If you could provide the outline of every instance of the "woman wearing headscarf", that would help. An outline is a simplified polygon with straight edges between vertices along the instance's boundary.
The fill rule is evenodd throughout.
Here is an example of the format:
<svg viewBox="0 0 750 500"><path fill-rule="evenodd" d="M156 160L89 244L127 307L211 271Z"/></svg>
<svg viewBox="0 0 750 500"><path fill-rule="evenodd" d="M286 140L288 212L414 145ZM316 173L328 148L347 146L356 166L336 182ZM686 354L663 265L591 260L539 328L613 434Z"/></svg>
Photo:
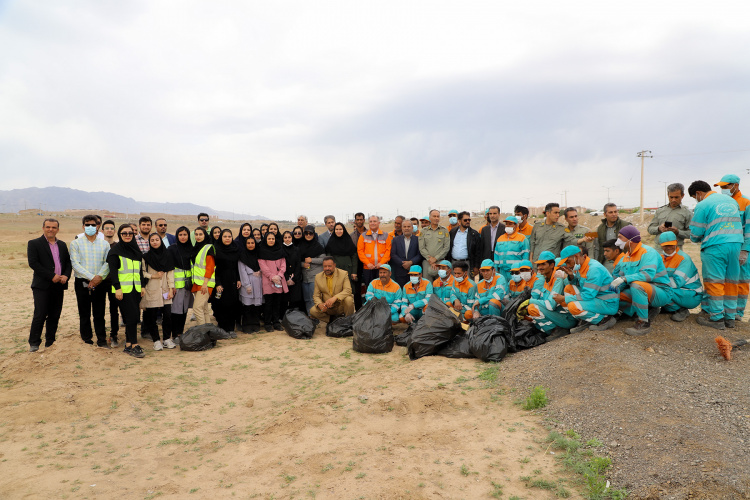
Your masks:
<svg viewBox="0 0 750 500"><path fill-rule="evenodd" d="M305 305L302 296L302 270L299 249L293 245L293 234L289 231L285 231L282 236L283 250L286 264L285 277L289 291L284 297L284 301L282 310L297 309L304 312Z"/></svg>
<svg viewBox="0 0 750 500"><path fill-rule="evenodd" d="M293 240L293 244L297 247L304 241L303 234L304 231L302 227L298 226L295 226L292 231Z"/></svg>
<svg viewBox="0 0 750 500"><path fill-rule="evenodd" d="M193 296L191 292L192 284L192 268L193 246L190 240L190 231L186 226L182 226L175 232L176 243L167 248L171 254L175 268L174 272L175 294L172 300L171 311L172 335L172 342L178 345L179 337L184 331L188 309L193 306Z"/></svg>
<svg viewBox="0 0 750 500"><path fill-rule="evenodd" d="M267 232L259 251L258 260L262 275L262 284L264 299L264 325L266 331L283 330L280 323L283 294L288 292L288 286L284 275L286 268L286 264L281 242L273 233Z"/></svg>
<svg viewBox="0 0 750 500"><path fill-rule="evenodd" d="M322 263L325 255L324 250L318 240L318 236L313 225L307 225L304 229L303 235L304 239L299 247L300 251L301 263L303 270L303 283L302 288L306 311L308 314L314 303L313 297L315 276L322 271Z"/></svg>
<svg viewBox="0 0 750 500"><path fill-rule="evenodd" d="M238 249L241 253L243 248L245 248L245 241L252 236L253 229L251 224L246 222L241 225L239 231L238 235L234 241Z"/></svg>
<svg viewBox="0 0 750 500"><path fill-rule="evenodd" d="M143 358L145 354L137 341L137 325L140 315L139 304L141 297L143 277L141 265L141 260L143 255L135 241L135 232L129 224L122 224L118 230L118 242L111 247L107 257L107 261L110 271L111 285L125 324L126 340L124 352L137 358Z"/></svg>
<svg viewBox="0 0 750 500"><path fill-rule="evenodd" d="M268 230L268 231L274 233L277 237L277 239L279 239L281 234L278 224L275 222L269 223Z"/></svg>
<svg viewBox="0 0 750 500"><path fill-rule="evenodd" d="M211 238L210 243L215 244L219 242L221 237L221 233L222 229L218 226L215 226L211 228L210 234Z"/></svg>
<svg viewBox="0 0 750 500"><path fill-rule="evenodd" d="M220 328L228 332L234 331L239 307L239 291L241 284L238 270L239 250L234 243L232 232L228 228L221 231L220 242L215 243L216 257L216 287L214 291L213 304L214 315Z"/></svg>
<svg viewBox="0 0 750 500"><path fill-rule="evenodd" d="M264 223L260 225L261 237L264 241L265 239L265 235L268 231L269 225L270 224Z"/></svg>
<svg viewBox="0 0 750 500"><path fill-rule="evenodd" d="M256 247L259 248L259 247L262 242L262 236L261 232L259 228L254 228L252 232L252 237L256 242Z"/></svg>
<svg viewBox="0 0 750 500"><path fill-rule="evenodd" d="M176 344L172 340L171 315L171 306L175 291L174 272L174 263L172 255L164 245L158 233L152 233L149 237L149 251L143 255L143 276L148 280L143 289L143 295L140 302L140 307L143 311L143 329L149 332L154 343L154 350L159 351L166 347L170 349L175 348ZM162 330L163 342L160 341L158 327L156 322L158 310L162 310Z"/></svg>
<svg viewBox="0 0 750 500"><path fill-rule="evenodd" d="M357 248L343 223L339 222L335 224L333 232L325 248L325 254L334 258L337 268L344 270L349 277L353 290L357 277Z"/></svg>
<svg viewBox="0 0 750 500"><path fill-rule="evenodd" d="M215 267L215 250L211 242L211 238L204 228L199 227L194 230L196 242L193 251L193 259L192 276L193 284L191 290L194 297L193 310L196 317L197 326L210 323L211 311L208 301L215 286L215 279L214 275Z"/></svg>
<svg viewBox="0 0 750 500"><path fill-rule="evenodd" d="M242 314L242 331L245 333L254 333L259 331L259 325L260 311L263 301L263 293L261 273L258 258L259 251L253 238L248 238L245 243L245 247L240 251L239 256L238 270L241 283L241 287L239 291Z"/></svg>

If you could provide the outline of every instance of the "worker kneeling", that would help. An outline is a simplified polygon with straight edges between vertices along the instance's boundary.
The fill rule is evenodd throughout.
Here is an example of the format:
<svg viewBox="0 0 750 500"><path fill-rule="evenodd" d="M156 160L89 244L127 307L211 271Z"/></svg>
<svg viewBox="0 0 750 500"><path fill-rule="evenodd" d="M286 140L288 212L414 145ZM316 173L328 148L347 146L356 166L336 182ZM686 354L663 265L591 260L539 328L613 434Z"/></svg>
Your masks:
<svg viewBox="0 0 750 500"><path fill-rule="evenodd" d="M351 286L347 272L337 269L334 259L330 257L325 257L322 264L323 271L315 276L313 299L315 304L309 312L311 316L325 322L339 316L348 316L354 314L354 304Z"/></svg>
<svg viewBox="0 0 750 500"><path fill-rule="evenodd" d="M612 283L612 289L620 291L620 309L624 315L637 318L634 326L625 330L626 335L639 336L647 334L650 330L650 322L660 311L661 307L668 305L672 300L669 278L661 257L656 250L641 243L641 237L639 231L633 226L626 226L620 230L616 244L625 252Z"/></svg>
<svg viewBox="0 0 750 500"><path fill-rule="evenodd" d="M454 284L451 290L451 304L454 310L458 312L461 320L470 321L473 317L473 312L472 308L476 301L477 290L476 285L469 277L470 268L468 263L464 261L458 261L454 266L453 272Z"/></svg>
<svg viewBox="0 0 750 500"><path fill-rule="evenodd" d="M482 315L500 315L503 307L502 301L507 293L507 282L503 276L496 274L494 262L490 259L486 259L481 262L480 273L482 278L477 285L477 295L476 301L473 305L472 316L476 318Z"/></svg>
<svg viewBox="0 0 750 500"><path fill-rule="evenodd" d="M437 263L438 273L438 277L432 282L433 294L438 296L442 302L449 306L451 305L451 301L452 291L455 281L453 274L453 266L449 261L444 260Z"/></svg>
<svg viewBox="0 0 750 500"><path fill-rule="evenodd" d="M379 278L371 282L368 286L367 292L364 300L367 302L374 298L384 298L389 305L391 310L391 321L396 324L399 320L399 311L402 301L403 295L401 287L391 279L391 267L387 263L380 266L378 273Z"/></svg>
<svg viewBox="0 0 750 500"><path fill-rule="evenodd" d="M618 312L619 298L618 293L611 290L612 277L602 264L583 254L578 246L571 245L564 248L561 253L560 269L564 271L570 284L566 285L564 289L564 296L557 295L553 297L557 304L567 308L569 313L579 321L577 325L570 329L571 333L576 333L588 328L594 330L606 330L617 324L614 315Z"/></svg>
<svg viewBox="0 0 750 500"><path fill-rule="evenodd" d="M535 261L537 265L537 278L534 283L528 303L527 314L533 321L536 327L547 335L549 339L555 338L569 334L571 328L575 326L577 321L569 312L567 308L557 303L554 297L563 297L567 273L556 268L554 253L546 250L539 255L539 259Z"/></svg>
<svg viewBox="0 0 750 500"><path fill-rule="evenodd" d="M667 311L672 313L671 319L678 322L684 321L689 315L689 310L699 306L703 296L703 288L698 271L690 256L678 249L678 242L675 234L671 232L663 232L658 239L663 251L663 262L669 278L672 297L672 301L663 308Z"/></svg>
<svg viewBox="0 0 750 500"><path fill-rule="evenodd" d="M433 292L433 287L431 283L422 277L422 268L418 265L411 265L409 272L410 282L403 287L403 294L401 310L399 321L410 324L422 317L425 308Z"/></svg>

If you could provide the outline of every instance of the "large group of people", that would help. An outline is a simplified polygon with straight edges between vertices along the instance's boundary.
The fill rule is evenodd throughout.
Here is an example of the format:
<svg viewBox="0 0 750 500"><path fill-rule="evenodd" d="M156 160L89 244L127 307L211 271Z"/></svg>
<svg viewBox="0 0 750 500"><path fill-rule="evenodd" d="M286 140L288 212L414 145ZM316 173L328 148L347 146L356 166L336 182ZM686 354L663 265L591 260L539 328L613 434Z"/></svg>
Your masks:
<svg viewBox="0 0 750 500"><path fill-rule="evenodd" d="M330 214L320 235L302 214L293 229L283 232L275 221L255 228L244 222L235 236L231 228L209 227L210 217L202 212L194 229L182 226L170 235L166 219L142 216L137 223L119 225L93 214L82 217L82 231L69 246L56 238L60 222L45 218L42 236L28 242L28 259L33 275L34 314L29 335L30 351L38 351L46 322L45 347L54 343L65 290L73 273L82 342L106 348L119 347L120 314L125 328L124 352L143 358L136 325L141 324L141 336L151 340L155 351L177 347L191 311L198 326L214 319L222 330L250 333L279 330L285 310L298 309L323 322L353 314L364 302L380 297L389 304L393 323L418 322L433 294L466 323L482 316L502 314L512 299L528 290L531 296L518 307L518 315L530 320L551 339L588 329L607 330L626 317L636 320L624 333L637 336L649 333L654 316L665 310L673 321L685 321L694 307L702 306L696 323L721 330L732 327L744 315L750 279L750 201L742 196L737 175L726 175L716 184L722 191L716 193L706 181L693 181L686 193L698 202L693 213L682 204L686 188L678 183L668 185L669 203L657 210L647 232L656 237L656 249L643 243L640 230L619 217L617 204L607 203L601 223L595 231L578 224L578 210L550 203L544 208L544 218L532 225L527 207L516 205L513 214L501 217L499 206L489 207L481 230L472 229L470 212L450 210L447 227L441 224L441 211L431 210L424 219L396 216L391 233L382 230L379 216L356 213L352 231ZM682 251L685 239L701 245L702 278L689 255ZM110 306L110 337L107 341L105 319L106 301Z"/></svg>

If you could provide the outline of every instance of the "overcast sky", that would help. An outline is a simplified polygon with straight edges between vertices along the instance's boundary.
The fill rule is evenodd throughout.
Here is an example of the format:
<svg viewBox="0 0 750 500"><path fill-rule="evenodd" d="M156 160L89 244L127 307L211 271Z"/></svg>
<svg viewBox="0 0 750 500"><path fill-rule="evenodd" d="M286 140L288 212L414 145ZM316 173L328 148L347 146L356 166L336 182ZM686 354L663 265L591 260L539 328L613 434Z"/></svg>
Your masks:
<svg viewBox="0 0 750 500"><path fill-rule="evenodd" d="M651 149L655 158L646 160L646 207L664 203L664 182L717 181L725 172L746 175L750 164L750 65L746 2L612 2L382 1L375 2L327 1L142 1L89 1L41 2L0 0L0 160L4 189L52 186L109 191L144 201L196 202L218 209L289 219L302 212L320 220L325 213L423 214L431 207L477 210L494 203L538 205L567 198L568 204L601 208L607 197L624 206L639 205L640 162L635 153Z"/></svg>

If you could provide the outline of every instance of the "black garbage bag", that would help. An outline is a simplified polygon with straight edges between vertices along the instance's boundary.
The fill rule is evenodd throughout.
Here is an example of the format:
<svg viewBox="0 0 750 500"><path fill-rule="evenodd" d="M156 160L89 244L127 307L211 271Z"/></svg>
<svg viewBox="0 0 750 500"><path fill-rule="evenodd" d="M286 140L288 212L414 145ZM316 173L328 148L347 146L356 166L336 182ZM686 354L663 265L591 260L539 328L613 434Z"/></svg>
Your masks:
<svg viewBox="0 0 750 500"><path fill-rule="evenodd" d="M394 339L392 330L391 313L390 306L384 298L371 299L352 316L353 348L356 352L367 353L385 353L393 351Z"/></svg>
<svg viewBox="0 0 750 500"><path fill-rule="evenodd" d="M217 326L210 323L202 324L190 328L181 335L179 342L181 350L188 351L202 351L210 349L216 345L216 341L222 339L227 339L232 338L231 334L225 331ZM234 338L237 338L235 333Z"/></svg>
<svg viewBox="0 0 750 500"><path fill-rule="evenodd" d="M326 328L326 336L337 338L349 337L353 336L352 324L353 316L343 316L329 322Z"/></svg>
<svg viewBox="0 0 750 500"><path fill-rule="evenodd" d="M504 358L508 351L508 338L511 334L511 327L505 318L499 316L489 315L485 315L475 320L467 333L470 351L475 357L487 362L499 362Z"/></svg>
<svg viewBox="0 0 750 500"><path fill-rule="evenodd" d="M531 291L526 289L506 305L503 315L510 325L510 334L508 338L508 350L512 353L537 346L546 343L546 337L544 333L535 327L533 321L523 320L519 320L516 315L519 305L531 297Z"/></svg>
<svg viewBox="0 0 750 500"><path fill-rule="evenodd" d="M419 320L413 322L409 325L405 331L395 337L395 341L396 345L400 346L405 347L407 346L415 327Z"/></svg>
<svg viewBox="0 0 750 500"><path fill-rule="evenodd" d="M455 336L463 331L460 321L442 301L437 295L432 295L429 300L425 312L418 322L407 344L408 353L411 361L422 357L435 354Z"/></svg>
<svg viewBox="0 0 750 500"><path fill-rule="evenodd" d="M457 335L449 342L437 352L437 356L442 356L450 358L473 358L475 357L471 352L469 339L467 335L463 334Z"/></svg>
<svg viewBox="0 0 750 500"><path fill-rule="evenodd" d="M281 322L283 328L289 336L298 339L312 339L316 327L320 320L310 318L303 312L296 309L289 309L286 312Z"/></svg>

